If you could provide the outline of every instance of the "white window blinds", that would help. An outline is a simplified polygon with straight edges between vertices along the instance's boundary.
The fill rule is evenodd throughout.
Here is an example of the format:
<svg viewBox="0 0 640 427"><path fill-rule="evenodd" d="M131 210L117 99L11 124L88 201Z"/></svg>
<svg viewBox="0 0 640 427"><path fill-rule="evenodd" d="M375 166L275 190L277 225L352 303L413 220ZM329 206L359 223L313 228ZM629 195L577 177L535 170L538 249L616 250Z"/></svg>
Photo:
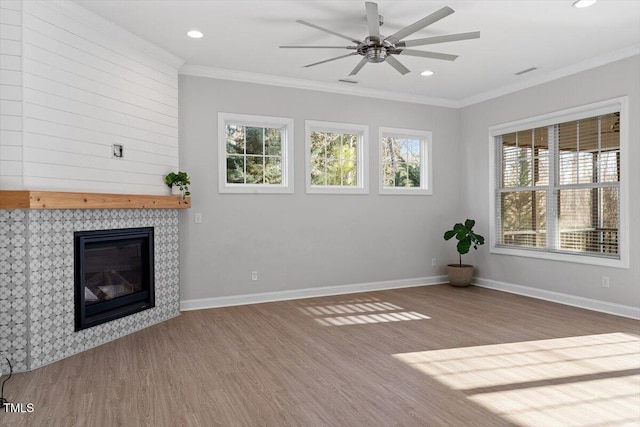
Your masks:
<svg viewBox="0 0 640 427"><path fill-rule="evenodd" d="M496 135L495 139L496 149L496 241L498 246L525 248L556 252L579 253L619 259L618 234L620 219L620 112L613 112L605 114Z"/></svg>

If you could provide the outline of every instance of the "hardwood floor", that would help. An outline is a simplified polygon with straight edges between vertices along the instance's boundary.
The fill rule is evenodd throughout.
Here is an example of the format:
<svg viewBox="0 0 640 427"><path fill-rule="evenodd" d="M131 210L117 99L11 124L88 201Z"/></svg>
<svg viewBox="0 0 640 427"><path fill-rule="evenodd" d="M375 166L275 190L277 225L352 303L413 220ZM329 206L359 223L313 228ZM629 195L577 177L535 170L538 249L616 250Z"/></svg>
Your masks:
<svg viewBox="0 0 640 427"><path fill-rule="evenodd" d="M460 289L443 285L186 312L179 317L32 372L15 375L5 386L5 395L11 402L33 403L34 413L0 413L1 426L215 426L368 426L635 425L640 422L640 323L636 321L476 287Z"/></svg>

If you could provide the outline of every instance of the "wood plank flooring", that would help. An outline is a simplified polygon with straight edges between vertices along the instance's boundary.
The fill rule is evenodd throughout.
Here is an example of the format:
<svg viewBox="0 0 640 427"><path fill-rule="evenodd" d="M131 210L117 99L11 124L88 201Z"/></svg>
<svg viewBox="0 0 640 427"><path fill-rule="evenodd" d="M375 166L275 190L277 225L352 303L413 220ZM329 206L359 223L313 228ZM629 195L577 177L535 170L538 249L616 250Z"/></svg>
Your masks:
<svg viewBox="0 0 640 427"><path fill-rule="evenodd" d="M476 287L458 289L440 285L187 312L179 317L32 372L15 375L5 386L5 395L11 402L34 403L34 413L0 413L0 426L370 426L633 425L640 422L640 322Z"/></svg>

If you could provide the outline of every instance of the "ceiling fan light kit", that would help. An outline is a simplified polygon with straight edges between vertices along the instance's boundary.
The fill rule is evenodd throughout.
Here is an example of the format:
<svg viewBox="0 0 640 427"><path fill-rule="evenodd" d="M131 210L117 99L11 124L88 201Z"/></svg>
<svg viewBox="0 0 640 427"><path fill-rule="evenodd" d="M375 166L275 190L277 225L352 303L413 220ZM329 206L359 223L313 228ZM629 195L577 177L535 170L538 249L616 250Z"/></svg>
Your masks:
<svg viewBox="0 0 640 427"><path fill-rule="evenodd" d="M368 63L377 63L386 62L403 75L411 71L395 58L396 55L414 56L441 60L454 61L458 56L434 52L406 49L407 47L418 46L480 38L480 31L410 40L402 40L412 34L454 13L454 10L446 6L387 37L380 34L380 27L385 19L378 13L378 5L373 2L365 2L366 15L369 35L362 40L350 37L305 21L300 20L296 22L350 41L355 45L345 46L280 46L280 48L306 48L339 49L356 50L354 52L303 66L307 68L351 56L359 55L363 57L349 75L354 76Z"/></svg>

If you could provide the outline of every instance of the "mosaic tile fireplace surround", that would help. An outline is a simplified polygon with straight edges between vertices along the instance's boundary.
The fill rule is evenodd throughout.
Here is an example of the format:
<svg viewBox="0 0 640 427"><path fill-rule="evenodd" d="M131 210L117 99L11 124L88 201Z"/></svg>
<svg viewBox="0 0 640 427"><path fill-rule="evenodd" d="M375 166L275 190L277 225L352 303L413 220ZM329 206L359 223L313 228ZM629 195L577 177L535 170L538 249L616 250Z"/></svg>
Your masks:
<svg viewBox="0 0 640 427"><path fill-rule="evenodd" d="M179 315L179 254L178 209L0 209L0 348L12 362L16 372L32 370ZM154 227L154 242L155 307L106 323L76 332L74 322L74 231L82 231L132 228Z"/></svg>

